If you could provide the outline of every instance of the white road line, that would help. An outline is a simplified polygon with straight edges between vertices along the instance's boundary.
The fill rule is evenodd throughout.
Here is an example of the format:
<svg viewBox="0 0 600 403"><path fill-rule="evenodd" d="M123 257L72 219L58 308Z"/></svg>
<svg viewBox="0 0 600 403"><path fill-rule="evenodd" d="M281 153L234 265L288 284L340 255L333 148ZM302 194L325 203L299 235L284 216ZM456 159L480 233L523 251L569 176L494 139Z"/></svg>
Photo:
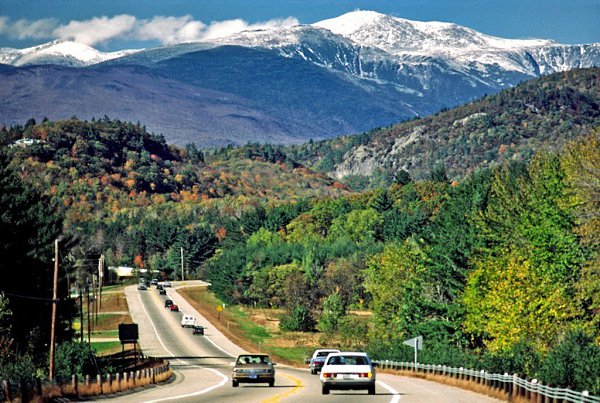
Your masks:
<svg viewBox="0 0 600 403"><path fill-rule="evenodd" d="M231 357L237 357L236 355L232 354L224 349L218 345L208 336L204 336L204 339L208 340L212 345L223 352ZM169 295L167 295L169 298L173 300L173 299L174 298ZM177 294L180 298L180 294L177 293Z"/></svg>
<svg viewBox="0 0 600 403"><path fill-rule="evenodd" d="M210 387L192 393L165 398L148 401L146 402L149 403L164 401L196 396L209 392L215 389L224 385L229 379L228 377L221 373L221 372L211 368L205 368L198 365L192 365L192 367L196 367L202 369L210 371L222 377L222 381L219 383ZM167 349L158 333L157 329L154 324L152 319L147 311L139 293L138 294L138 298L144 312L148 318L158 340L165 351L173 357L176 357L171 351ZM185 360L178 359L179 362L185 365L189 365Z"/></svg>
<svg viewBox="0 0 600 403"><path fill-rule="evenodd" d="M395 403L399 402L400 398L399 392L398 392L390 386L385 383L381 381L376 381L377 383L389 391L393 396L393 397L390 401L390 403Z"/></svg>

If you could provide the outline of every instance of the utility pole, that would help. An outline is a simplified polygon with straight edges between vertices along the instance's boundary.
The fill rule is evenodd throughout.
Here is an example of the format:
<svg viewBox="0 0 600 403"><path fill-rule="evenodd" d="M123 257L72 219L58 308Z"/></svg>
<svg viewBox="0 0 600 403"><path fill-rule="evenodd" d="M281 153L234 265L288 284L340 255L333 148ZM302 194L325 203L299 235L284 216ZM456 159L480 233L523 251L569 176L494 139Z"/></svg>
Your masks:
<svg viewBox="0 0 600 403"><path fill-rule="evenodd" d="M103 253L100 257L99 264L99 307L101 310L102 297L103 277L104 257Z"/></svg>
<svg viewBox="0 0 600 403"><path fill-rule="evenodd" d="M183 251L183 247L180 248L181 260L181 273L182 281L184 281L185 280L184 275L184 266Z"/></svg>
<svg viewBox="0 0 600 403"><path fill-rule="evenodd" d="M58 276L58 238L55 241L54 274L53 277L53 289L52 310L51 329L50 352L49 379L52 381L54 377L55 345L55 327L57 311L57 298Z"/></svg>
<svg viewBox="0 0 600 403"><path fill-rule="evenodd" d="M97 325L97 313L98 315L97 308L97 285L96 278L95 274L92 273L92 308L94 320L94 325L98 326Z"/></svg>
<svg viewBox="0 0 600 403"><path fill-rule="evenodd" d="M84 327L83 306L83 289L80 283L79 288L79 304L80 324L80 342L83 343L84 341Z"/></svg>
<svg viewBox="0 0 600 403"><path fill-rule="evenodd" d="M87 308L87 328L88 340L88 344L91 344L91 330L90 311L90 303L89 288L89 284L90 283L86 284L86 288Z"/></svg>

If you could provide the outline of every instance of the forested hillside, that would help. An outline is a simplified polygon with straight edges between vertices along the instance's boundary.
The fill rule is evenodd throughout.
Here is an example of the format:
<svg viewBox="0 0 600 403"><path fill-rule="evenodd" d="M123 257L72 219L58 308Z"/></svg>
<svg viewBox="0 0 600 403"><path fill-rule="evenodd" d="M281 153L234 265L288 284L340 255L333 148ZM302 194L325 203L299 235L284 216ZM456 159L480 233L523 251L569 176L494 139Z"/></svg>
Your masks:
<svg viewBox="0 0 600 403"><path fill-rule="evenodd" d="M600 125L600 68L574 70L534 79L475 102L427 117L358 135L295 146L286 151L293 159L361 188L392 183L397 172L405 169L413 178L424 179L435 167L443 167L451 179L459 179L479 168L494 167L506 161L527 161L538 150L558 150L568 141L589 133L590 129Z"/></svg>
<svg viewBox="0 0 600 403"><path fill-rule="evenodd" d="M600 393L600 286L598 281L600 236L600 130L585 130L583 123L563 141L567 146L559 152L535 152L526 160L509 158L495 166L467 172L450 181L444 169L434 169L418 181L398 170L395 184L359 194L296 163L283 148L257 144L211 151L168 146L162 137L147 133L143 126L106 119L90 121L33 122L0 131L2 182L0 189L2 242L0 320L7 323L0 346L10 353L5 360L31 363L31 367L46 368L33 351L44 346L28 346L29 330L46 340L47 326L34 317L16 326L23 295L28 298L28 307L48 316L53 238L61 236L61 298L68 303L67 287L84 283L97 268L97 258L103 253L109 266L124 265L158 270L171 278L180 277L180 249L184 249L186 278L197 277L211 281L213 292L229 303L283 309L280 327L285 331L317 332L323 344L349 349L365 349L378 359L410 359L412 352L401 341L421 334L427 342L421 361L520 374L552 384ZM66 302L61 317L60 338L68 340L72 315ZM578 122L593 121L597 108Z"/></svg>

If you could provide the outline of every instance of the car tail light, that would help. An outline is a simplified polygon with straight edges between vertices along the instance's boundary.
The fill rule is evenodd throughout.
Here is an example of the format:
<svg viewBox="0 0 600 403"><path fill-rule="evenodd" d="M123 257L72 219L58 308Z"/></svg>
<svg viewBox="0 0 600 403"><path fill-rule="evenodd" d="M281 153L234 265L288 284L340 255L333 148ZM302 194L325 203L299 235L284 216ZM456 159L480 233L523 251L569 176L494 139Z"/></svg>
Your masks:
<svg viewBox="0 0 600 403"><path fill-rule="evenodd" d="M367 372L369 373L359 373L359 378L372 378L372 372Z"/></svg>
<svg viewBox="0 0 600 403"><path fill-rule="evenodd" d="M336 376L336 374L334 373L324 373L322 374L324 378L335 378Z"/></svg>

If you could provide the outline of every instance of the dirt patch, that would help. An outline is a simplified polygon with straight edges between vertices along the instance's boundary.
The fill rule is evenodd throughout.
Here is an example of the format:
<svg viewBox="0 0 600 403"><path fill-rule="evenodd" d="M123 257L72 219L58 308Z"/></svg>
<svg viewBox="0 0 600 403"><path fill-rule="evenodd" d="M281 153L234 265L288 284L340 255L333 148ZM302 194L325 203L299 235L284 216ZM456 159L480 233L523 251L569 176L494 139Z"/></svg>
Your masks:
<svg viewBox="0 0 600 403"><path fill-rule="evenodd" d="M100 312L108 312L121 311L123 312L128 311L128 307L124 293L112 293L110 294L102 296L102 302L100 308Z"/></svg>

